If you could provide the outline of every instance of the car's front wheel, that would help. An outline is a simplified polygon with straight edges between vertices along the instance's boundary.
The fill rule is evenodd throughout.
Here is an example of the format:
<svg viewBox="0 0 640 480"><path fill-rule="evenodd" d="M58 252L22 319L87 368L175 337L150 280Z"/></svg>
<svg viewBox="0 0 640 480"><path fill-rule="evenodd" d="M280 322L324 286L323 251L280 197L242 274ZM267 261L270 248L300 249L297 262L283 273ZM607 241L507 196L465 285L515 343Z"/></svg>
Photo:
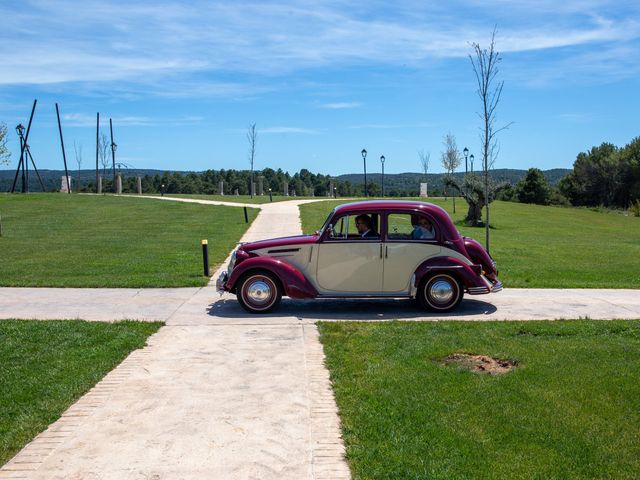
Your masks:
<svg viewBox="0 0 640 480"><path fill-rule="evenodd" d="M451 311L458 307L463 297L463 290L458 280L452 275L445 273L436 273L422 280L417 293L417 300L422 307L433 311L444 312Z"/></svg>
<svg viewBox="0 0 640 480"><path fill-rule="evenodd" d="M247 311L251 313L266 313L274 309L280 302L282 295L282 289L279 281L273 274L265 272L248 272L239 282L237 288L237 298L242 307Z"/></svg>

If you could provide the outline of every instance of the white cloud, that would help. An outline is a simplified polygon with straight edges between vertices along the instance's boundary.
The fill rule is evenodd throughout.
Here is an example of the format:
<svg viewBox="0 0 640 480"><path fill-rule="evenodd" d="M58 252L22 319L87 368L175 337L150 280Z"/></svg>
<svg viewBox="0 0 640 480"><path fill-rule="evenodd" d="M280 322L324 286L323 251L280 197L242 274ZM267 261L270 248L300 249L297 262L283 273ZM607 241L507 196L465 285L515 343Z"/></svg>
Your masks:
<svg viewBox="0 0 640 480"><path fill-rule="evenodd" d="M146 126L169 125L179 125L199 123L203 121L203 117L197 116L185 116L171 119L155 117L137 116L115 116L111 118L113 124L119 126ZM84 113L67 113L61 115L61 120L64 126L75 127L89 127L94 128L96 124L96 115ZM101 124L108 124L109 118L101 116Z"/></svg>
<svg viewBox="0 0 640 480"><path fill-rule="evenodd" d="M250 94L260 88L250 78L269 78L309 69L350 68L366 65L428 67L439 59L466 57L470 51L469 42L487 43L492 23L502 21L498 28L498 50L509 54L595 45L615 62L623 44L638 44L640 36L639 8L614 2L578 1L579 8L546 1L455 1L445 6L416 1L397 2L392 8L380 1L361 6L339 1L320 1L311 3L301 0L279 3L214 2L198 0L187 5L176 1L127 3L86 0L80 9L77 2L66 0L51 2L42 0L0 4L0 17L10 19L0 32L3 66L0 72L0 85L111 82L124 82L123 89L135 89L136 85L151 85L149 92L160 95L179 96ZM334 103L324 108L354 108L356 104ZM172 87L162 88L167 81Z"/></svg>
<svg viewBox="0 0 640 480"><path fill-rule="evenodd" d="M324 104L320 107L327 109L351 109L356 108L361 106L361 103L355 102L338 102L334 103L330 103Z"/></svg>

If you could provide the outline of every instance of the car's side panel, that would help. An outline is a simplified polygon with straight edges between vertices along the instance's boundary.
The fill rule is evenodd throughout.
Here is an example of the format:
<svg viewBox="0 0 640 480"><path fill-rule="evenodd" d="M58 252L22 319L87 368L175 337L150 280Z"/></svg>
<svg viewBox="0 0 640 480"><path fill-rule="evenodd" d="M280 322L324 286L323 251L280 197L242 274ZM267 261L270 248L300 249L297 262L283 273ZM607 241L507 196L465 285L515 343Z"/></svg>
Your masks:
<svg viewBox="0 0 640 480"><path fill-rule="evenodd" d="M410 288L410 280L415 271L417 265L421 264L428 259L440 254L441 247L434 242L433 243L412 241L405 241L403 242L387 242L384 246L385 251L384 260L383 289L384 293L407 293Z"/></svg>
<svg viewBox="0 0 640 480"><path fill-rule="evenodd" d="M294 298L315 298L318 294L317 290L295 266L281 259L269 257L253 257L245 260L233 269L229 278L224 286L225 290L233 292L239 279L247 272L251 270L265 270L274 273L278 277L282 284L285 295Z"/></svg>
<svg viewBox="0 0 640 480"><path fill-rule="evenodd" d="M382 244L377 241L354 241L329 241L318 244L317 271L316 276L319 293L360 294L364 293L371 294L380 294L382 290L383 269Z"/></svg>
<svg viewBox="0 0 640 480"><path fill-rule="evenodd" d="M316 269L311 269L312 252L316 244L292 244L275 248L269 248L253 250L253 253L262 257L269 257L277 259L281 259L297 268L306 278L311 278Z"/></svg>

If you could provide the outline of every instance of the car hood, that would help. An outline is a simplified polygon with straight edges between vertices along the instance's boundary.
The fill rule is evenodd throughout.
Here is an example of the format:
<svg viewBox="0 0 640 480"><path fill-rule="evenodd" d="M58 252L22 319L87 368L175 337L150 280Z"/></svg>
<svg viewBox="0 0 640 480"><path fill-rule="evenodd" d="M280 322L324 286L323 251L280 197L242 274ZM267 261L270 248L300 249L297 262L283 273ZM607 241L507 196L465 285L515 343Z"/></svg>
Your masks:
<svg viewBox="0 0 640 480"><path fill-rule="evenodd" d="M318 235L300 235L296 236L292 236L270 239L242 244L239 248L239 250L243 250L249 252L260 249L268 248L281 247L316 243L318 240Z"/></svg>

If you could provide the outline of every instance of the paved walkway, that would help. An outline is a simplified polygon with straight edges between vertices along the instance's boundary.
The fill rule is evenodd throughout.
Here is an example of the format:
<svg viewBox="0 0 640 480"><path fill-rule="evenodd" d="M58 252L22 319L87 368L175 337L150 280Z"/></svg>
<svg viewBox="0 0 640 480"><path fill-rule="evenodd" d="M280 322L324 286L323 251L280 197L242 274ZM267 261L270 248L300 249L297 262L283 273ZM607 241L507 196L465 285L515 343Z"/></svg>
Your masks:
<svg viewBox="0 0 640 480"><path fill-rule="evenodd" d="M131 318L167 321L167 325L149 339L149 347L136 351L0 470L0 478L57 479L344 479L349 478L336 409L317 329L314 324L301 322L294 316L265 318L250 316L217 317L216 300L221 299L212 287L176 289L0 289L0 318L80 318L98 321ZM300 233L298 202L266 204L242 240ZM232 303L228 297L222 303Z"/></svg>
<svg viewBox="0 0 640 480"><path fill-rule="evenodd" d="M315 322L321 320L383 321L393 319L412 320L545 320L586 317L594 319L640 318L640 296L637 290L585 290L507 289L495 295L466 297L458 311L443 316L424 313L407 300L340 300L305 301L284 299L279 309L271 315L248 316L231 294L219 296L212 285L201 288L158 289L90 289L0 288L0 318L76 319L103 321L126 319L159 320L167 324L149 340L149 346L131 354L128 358L0 471L0 478L61 479L253 479L333 479L350 478L343 456L339 422ZM297 205L306 201L260 204L261 211L242 241L300 233Z"/></svg>

